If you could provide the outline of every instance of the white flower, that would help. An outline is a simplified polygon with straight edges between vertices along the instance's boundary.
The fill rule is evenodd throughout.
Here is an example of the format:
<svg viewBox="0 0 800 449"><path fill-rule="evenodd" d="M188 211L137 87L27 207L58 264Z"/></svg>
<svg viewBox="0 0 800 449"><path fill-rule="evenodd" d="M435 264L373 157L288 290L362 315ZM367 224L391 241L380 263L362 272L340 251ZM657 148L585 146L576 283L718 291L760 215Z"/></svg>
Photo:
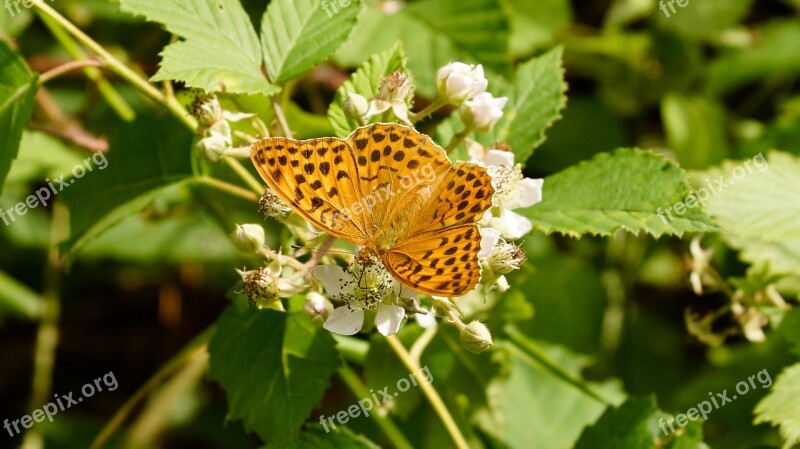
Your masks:
<svg viewBox="0 0 800 449"><path fill-rule="evenodd" d="M322 283L328 295L333 299L344 301L345 305L335 308L326 321L323 327L332 332L344 335L353 335L360 331L364 324L365 311L375 311L375 325L382 335L396 334L405 315L405 309L395 304L401 298L413 298L418 294L395 281L380 263L375 262L365 266L354 264L346 269L336 265L318 265L312 271L312 275Z"/></svg>
<svg viewBox="0 0 800 449"><path fill-rule="evenodd" d="M364 116L365 119L381 114L391 109L396 117L404 123L412 125L408 117L409 110L408 105L408 99L412 92L413 87L407 76L402 71L398 70L390 75L383 78L380 86L376 95L369 103L369 108Z"/></svg>
<svg viewBox="0 0 800 449"><path fill-rule="evenodd" d="M522 249L515 244L507 242L501 238L501 232L496 228L485 227L480 230L482 236L481 243L481 248L478 254L482 270L481 283L501 292L508 290L509 286L508 282L504 275L512 271L520 268L526 257Z"/></svg>
<svg viewBox="0 0 800 449"><path fill-rule="evenodd" d="M473 66L458 62L454 62L446 65L438 70L437 75L437 87L440 97L449 103L460 104L475 97L475 96L484 92L488 86L488 82L484 76L482 65Z"/></svg>
<svg viewBox="0 0 800 449"><path fill-rule="evenodd" d="M461 108L461 119L467 127L482 132L488 132L497 122L503 115L503 109L508 101L508 97L502 97L494 98L489 92L484 92L465 102Z"/></svg>
<svg viewBox="0 0 800 449"><path fill-rule="evenodd" d="M492 184L496 190L493 196L493 209L486 212L482 221L483 225L498 230L502 237L509 239L517 239L531 231L532 226L529 220L512 209L527 208L540 202L542 198L543 179L535 179L522 177L521 165L514 163L514 154L509 151L490 149L484 152L477 149L472 150L474 161L486 167L489 174L492 178Z"/></svg>

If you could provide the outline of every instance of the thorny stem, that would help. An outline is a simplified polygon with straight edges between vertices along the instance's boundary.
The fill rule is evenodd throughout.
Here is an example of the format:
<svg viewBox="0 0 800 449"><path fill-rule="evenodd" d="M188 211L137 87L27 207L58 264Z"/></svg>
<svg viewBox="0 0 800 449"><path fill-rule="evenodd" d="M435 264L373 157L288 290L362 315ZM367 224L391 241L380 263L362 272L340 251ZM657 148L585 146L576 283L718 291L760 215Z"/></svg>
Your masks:
<svg viewBox="0 0 800 449"><path fill-rule="evenodd" d="M369 416L370 416L388 439L392 442L393 446L398 449L413 449L413 447L390 417L374 410ZM357 398L369 398L370 394L366 387L356 373L347 363L343 363L342 367L338 370L338 374Z"/></svg>
<svg viewBox="0 0 800 449"><path fill-rule="evenodd" d="M422 369L419 360L413 358L400 341L395 335L385 337L387 342L410 372L417 380L419 386L435 411L439 417L454 443L457 449L469 449L469 445L454 420L447 407L433 386L424 379L420 377L419 373Z"/></svg>
<svg viewBox="0 0 800 449"><path fill-rule="evenodd" d="M409 115L409 119L413 124L423 119L432 114L447 104L447 103L437 98L434 102L430 104L418 113L411 112Z"/></svg>

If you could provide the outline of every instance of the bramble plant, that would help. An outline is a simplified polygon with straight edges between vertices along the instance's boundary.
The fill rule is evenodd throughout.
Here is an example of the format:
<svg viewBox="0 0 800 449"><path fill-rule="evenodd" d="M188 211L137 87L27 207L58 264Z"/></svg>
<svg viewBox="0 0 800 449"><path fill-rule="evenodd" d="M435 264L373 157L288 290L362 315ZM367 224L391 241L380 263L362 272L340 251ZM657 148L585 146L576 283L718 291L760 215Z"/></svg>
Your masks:
<svg viewBox="0 0 800 449"><path fill-rule="evenodd" d="M800 98L794 82L800 58L786 46L800 38L797 2L754 13L751 1L681 2L667 14L673 2L593 2L602 16L576 11L568 1L528 2L521 0L270 0L125 0L102 2L32 0L0 20L0 214L0 317L9 338L21 332L15 321L36 322L30 398L12 398L23 426L10 437L25 448L78 447L341 448L618 448L791 447L800 442L800 311ZM55 391L68 391L90 376L61 366L101 365L120 385L96 401L101 421L79 406L32 425ZM57 195L50 179L70 187Z"/></svg>

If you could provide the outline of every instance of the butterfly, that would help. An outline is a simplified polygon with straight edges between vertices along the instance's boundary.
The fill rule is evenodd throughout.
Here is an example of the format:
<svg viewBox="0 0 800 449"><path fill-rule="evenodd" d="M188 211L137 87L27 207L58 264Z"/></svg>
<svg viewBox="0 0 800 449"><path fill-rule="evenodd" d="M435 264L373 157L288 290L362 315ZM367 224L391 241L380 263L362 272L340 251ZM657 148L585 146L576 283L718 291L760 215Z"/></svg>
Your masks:
<svg viewBox="0 0 800 449"><path fill-rule="evenodd" d="M266 184L292 209L315 226L333 236L360 246L359 261L380 259L390 274L402 284L415 291L436 296L461 296L472 290L479 281L481 273L477 255L480 249L481 236L476 223L491 206L494 192L490 176L482 166L467 162L451 163L444 150L414 128L402 125L377 123L358 128L346 139L330 137L302 140L279 137L258 140L251 145L251 160Z"/></svg>

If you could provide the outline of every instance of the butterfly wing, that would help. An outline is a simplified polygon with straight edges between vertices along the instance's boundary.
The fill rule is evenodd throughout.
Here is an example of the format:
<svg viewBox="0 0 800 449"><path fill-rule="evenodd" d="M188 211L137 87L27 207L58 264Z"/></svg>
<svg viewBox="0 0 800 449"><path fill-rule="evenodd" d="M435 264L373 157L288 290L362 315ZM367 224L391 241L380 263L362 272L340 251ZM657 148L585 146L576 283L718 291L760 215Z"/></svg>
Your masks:
<svg viewBox="0 0 800 449"><path fill-rule="evenodd" d="M467 162L457 162L445 175L438 184L432 194L430 199L419 213L419 217L414 226L410 227L406 233L405 239L420 233L464 224L477 223L491 206L494 189L491 184L491 178L484 168L476 164Z"/></svg>
<svg viewBox="0 0 800 449"><path fill-rule="evenodd" d="M334 138L313 139L301 141L280 137L259 140L251 145L251 159L262 178L273 191L297 213L319 228L338 238L357 244L365 244L372 225L370 214L356 212L350 207L362 198L354 154L346 141Z"/></svg>
<svg viewBox="0 0 800 449"><path fill-rule="evenodd" d="M461 296L474 289L480 278L481 272L477 254L480 248L481 235L475 223L450 227L444 230L425 232L403 242L396 247L383 253L382 259L387 269L399 282L417 292L439 296Z"/></svg>
<svg viewBox="0 0 800 449"><path fill-rule="evenodd" d="M431 196L416 217L415 223L401 237L396 245L382 254L384 265L401 283L416 291L441 296L460 296L472 290L480 279L480 268L477 255L480 249L481 236L475 223L481 219L486 210L491 207L494 190L491 184L491 178L483 167L468 162L457 162L445 175L437 185Z"/></svg>
<svg viewBox="0 0 800 449"><path fill-rule="evenodd" d="M382 124L378 123L358 128L346 140L354 151L358 172L358 181L364 197L364 203L369 206L374 222L374 237L388 242L393 240L410 226L410 213L418 212L430 196L431 189L448 170L451 165L443 149L437 146L428 136L421 134L411 127L397 124Z"/></svg>

